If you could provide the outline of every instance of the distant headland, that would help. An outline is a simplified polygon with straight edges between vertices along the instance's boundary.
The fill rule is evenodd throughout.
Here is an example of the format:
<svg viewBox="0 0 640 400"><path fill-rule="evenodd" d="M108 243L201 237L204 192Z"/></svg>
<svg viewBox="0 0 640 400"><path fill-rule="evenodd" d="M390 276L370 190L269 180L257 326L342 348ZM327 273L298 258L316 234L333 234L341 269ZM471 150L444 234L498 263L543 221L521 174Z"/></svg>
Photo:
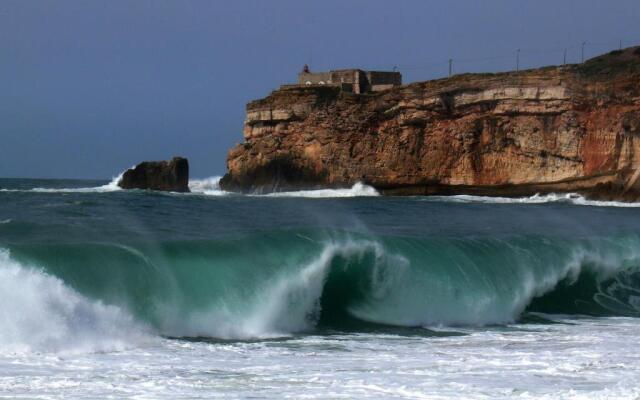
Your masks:
<svg viewBox="0 0 640 400"><path fill-rule="evenodd" d="M261 192L350 186L358 182L369 184L384 194L397 195L466 194L497 196L525 196L540 193L578 192L594 199L640 200L640 46L612 52L577 65L555 66L516 72L489 74L463 74L444 79L402 85L400 73L365 71L355 69L314 73L305 68L294 85L284 85L265 98L248 103L244 128L244 142L229 150L227 162L228 172L221 181L222 189L243 192Z"/></svg>

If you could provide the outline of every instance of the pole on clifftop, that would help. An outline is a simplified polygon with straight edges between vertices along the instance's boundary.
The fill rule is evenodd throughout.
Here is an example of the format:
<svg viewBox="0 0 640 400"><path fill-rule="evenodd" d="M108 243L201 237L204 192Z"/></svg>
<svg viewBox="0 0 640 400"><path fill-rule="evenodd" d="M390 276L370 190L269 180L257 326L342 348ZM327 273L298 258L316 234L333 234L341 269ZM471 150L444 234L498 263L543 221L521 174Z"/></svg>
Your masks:
<svg viewBox="0 0 640 400"><path fill-rule="evenodd" d="M584 63L584 47L585 49L586 42L582 42L581 53L581 62Z"/></svg>
<svg viewBox="0 0 640 400"><path fill-rule="evenodd" d="M450 58L448 62L449 62L449 71L448 76L451 77L452 75L452 68L453 60Z"/></svg>
<svg viewBox="0 0 640 400"><path fill-rule="evenodd" d="M619 43L619 50L622 50L622 40L620 40Z"/></svg>
<svg viewBox="0 0 640 400"><path fill-rule="evenodd" d="M563 66L566 65L567 51L566 47L564 50L563 57Z"/></svg>
<svg viewBox="0 0 640 400"><path fill-rule="evenodd" d="M516 72L520 71L519 70L519 63L520 49L518 48L516 52Z"/></svg>

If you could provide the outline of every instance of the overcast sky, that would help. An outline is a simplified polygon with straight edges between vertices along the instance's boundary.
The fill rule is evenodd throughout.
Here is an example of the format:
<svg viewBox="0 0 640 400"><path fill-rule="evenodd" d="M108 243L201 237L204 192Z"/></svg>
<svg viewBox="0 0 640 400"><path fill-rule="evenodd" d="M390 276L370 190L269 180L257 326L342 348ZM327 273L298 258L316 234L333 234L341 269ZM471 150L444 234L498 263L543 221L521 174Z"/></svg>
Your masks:
<svg viewBox="0 0 640 400"><path fill-rule="evenodd" d="M515 50L520 47L522 68L562 63L563 49L568 48L568 62L578 62L583 40L587 57L617 48L621 39L625 47L640 43L640 0L513 1L343 0L224 1L202 0L114 0L0 0L0 177L108 178L138 162L180 155L189 157L193 177L204 177L224 174L226 151L241 139L245 104L252 99L263 97L282 83L293 82L305 62L314 70L353 67L368 69L390 69L398 65L405 82L443 77L447 72L447 59L454 58L454 72L507 70L515 67Z"/></svg>

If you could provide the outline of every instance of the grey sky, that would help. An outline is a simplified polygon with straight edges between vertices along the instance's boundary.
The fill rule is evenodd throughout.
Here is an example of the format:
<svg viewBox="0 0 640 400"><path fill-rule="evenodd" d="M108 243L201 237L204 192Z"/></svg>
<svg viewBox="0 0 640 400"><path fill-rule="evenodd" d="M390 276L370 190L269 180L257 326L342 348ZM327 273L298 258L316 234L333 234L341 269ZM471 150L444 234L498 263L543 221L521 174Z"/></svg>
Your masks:
<svg viewBox="0 0 640 400"><path fill-rule="evenodd" d="M292 82L305 62L314 70L347 67L390 69L397 64L406 82L441 77L447 74L447 58L454 58L454 72L507 70L515 67L515 50L520 47L522 68L561 63L563 48L567 48L570 63L580 58L580 43L587 40L586 57L616 48L620 39L626 47L640 43L640 0L520 1L335 0L231 1L183 1L0 0L0 177L107 178L140 161L182 155L190 159L192 176L201 177L224 174L226 150L241 140L245 102L266 95L281 83Z"/></svg>

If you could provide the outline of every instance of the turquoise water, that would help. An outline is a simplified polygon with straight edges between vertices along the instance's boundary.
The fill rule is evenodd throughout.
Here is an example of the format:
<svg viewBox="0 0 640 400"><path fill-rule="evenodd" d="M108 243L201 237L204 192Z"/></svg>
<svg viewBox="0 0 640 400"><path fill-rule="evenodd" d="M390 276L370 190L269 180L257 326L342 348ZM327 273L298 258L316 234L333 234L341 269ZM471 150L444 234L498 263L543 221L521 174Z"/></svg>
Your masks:
<svg viewBox="0 0 640 400"><path fill-rule="evenodd" d="M38 354L71 354L96 366L116 354L126 354L134 364L147 362L139 352L151 352L195 363L192 376L201 375L207 359L191 358L196 347L204 354L235 346L258 348L242 357L265 357L265 351L278 348L276 359L294 351L307 351L308 340L322 347L322 359L342 366L343 344L355 357L359 346L388 346L389 338L398 338L397 349L388 348L389 354L407 356L417 347L452 341L466 354L465 346L485 337L489 349L497 334L518 341L540 330L540 339L559 325L570 326L572 337L595 332L588 324L610 324L613 333L623 321L633 327L640 312L640 211L614 203L591 203L575 196L520 199L380 197L370 188L290 194L283 196L241 196L219 192L214 181L192 181L193 194L120 191L105 181L4 180L0 180L0 350L0 369L12 371L11 364L41 362ZM404 397L394 381L387 382L389 393L366 389L366 380L380 377L362 372L363 387L355 392L336 392L336 396ZM44 377L41 385L28 386L12 394L48 395L52 389ZM437 390L403 378L404 391L422 396ZM91 397L100 393L91 384L74 395ZM619 395L633 395L636 386L621 384ZM323 393L304 387L292 397ZM595 384L584 393L600 393L609 387ZM15 387L21 387L15 371L6 373ZM247 391L230 392L226 397L244 397ZM228 371L209 378L222 383ZM194 392L174 393L174 398L194 396ZM558 387L572 390L571 379ZM368 359L373 368L380 360ZM130 382L133 396L138 386ZM480 393L469 389L469 398ZM539 385L532 381L530 391Z"/></svg>

